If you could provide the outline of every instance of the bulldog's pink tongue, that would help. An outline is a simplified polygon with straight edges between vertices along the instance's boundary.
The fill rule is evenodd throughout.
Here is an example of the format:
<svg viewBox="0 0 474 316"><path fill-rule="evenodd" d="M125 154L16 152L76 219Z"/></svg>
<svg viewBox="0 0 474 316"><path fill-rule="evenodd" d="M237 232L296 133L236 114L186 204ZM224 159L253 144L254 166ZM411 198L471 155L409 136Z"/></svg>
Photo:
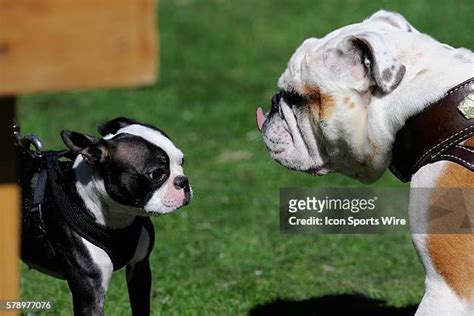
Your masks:
<svg viewBox="0 0 474 316"><path fill-rule="evenodd" d="M265 119L265 116L262 108L260 107L258 107L256 113L256 119L257 127L261 133Z"/></svg>

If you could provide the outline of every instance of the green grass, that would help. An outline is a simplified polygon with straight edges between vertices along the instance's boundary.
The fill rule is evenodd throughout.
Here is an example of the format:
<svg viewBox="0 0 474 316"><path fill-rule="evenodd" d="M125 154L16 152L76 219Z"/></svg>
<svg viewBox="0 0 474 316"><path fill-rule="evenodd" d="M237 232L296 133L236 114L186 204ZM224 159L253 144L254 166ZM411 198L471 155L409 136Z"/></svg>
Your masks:
<svg viewBox="0 0 474 316"><path fill-rule="evenodd" d="M306 0L284 1L277 0L241 1L160 0L159 21L161 38L160 83L151 87L34 95L21 97L19 116L23 131L37 133L44 141L47 148L60 148L59 130L66 128L94 134L96 123L118 116L127 116L159 126L169 134L186 155L186 171L195 189L195 198L191 205L174 214L154 219L157 239L151 259L153 275L152 307L154 314L172 315L219 314L246 314L257 305L267 303L277 298L300 300L332 294L363 293L371 298L381 299L394 306L404 306L418 303L423 293L423 269L416 256L408 235L283 235L279 233L278 213L279 187L360 186L357 182L338 175L316 178L286 170L270 160L255 127L254 112L257 105L269 106L269 99L276 89L276 82L292 53L302 40L311 36L319 37L338 27L361 20L380 8L400 11L419 29L450 45L474 47L472 15L474 6L472 1L324 1ZM27 269L22 265L21 295L24 300L51 299L55 305L55 312L62 315L71 315L71 299L66 283ZM129 309L124 272L117 272L114 277L107 296L106 311L108 315L128 315ZM397 180L387 172L376 186L398 186Z"/></svg>

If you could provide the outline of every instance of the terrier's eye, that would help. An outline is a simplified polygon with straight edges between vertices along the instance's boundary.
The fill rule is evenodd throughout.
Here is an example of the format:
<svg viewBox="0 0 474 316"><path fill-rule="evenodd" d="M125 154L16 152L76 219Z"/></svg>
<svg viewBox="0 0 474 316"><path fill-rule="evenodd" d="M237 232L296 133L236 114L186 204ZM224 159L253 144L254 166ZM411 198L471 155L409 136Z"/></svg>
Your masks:
<svg viewBox="0 0 474 316"><path fill-rule="evenodd" d="M164 171L163 173L160 169L158 169L151 172L147 175L150 180L154 180L159 179L164 175Z"/></svg>
<svg viewBox="0 0 474 316"><path fill-rule="evenodd" d="M184 166L185 160L185 158L183 157L180 164L182 166Z"/></svg>

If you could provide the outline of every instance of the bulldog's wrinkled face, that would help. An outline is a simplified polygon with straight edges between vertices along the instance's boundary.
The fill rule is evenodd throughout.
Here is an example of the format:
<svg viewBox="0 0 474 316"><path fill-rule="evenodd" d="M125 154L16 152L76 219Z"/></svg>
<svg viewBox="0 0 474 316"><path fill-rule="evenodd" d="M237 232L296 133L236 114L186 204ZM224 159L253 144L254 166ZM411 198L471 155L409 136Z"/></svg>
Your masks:
<svg viewBox="0 0 474 316"><path fill-rule="evenodd" d="M400 14L381 11L361 23L350 25L335 31L320 39L310 38L299 47L291 58L287 68L280 78L278 84L280 91L271 99L271 110L265 114L260 107L257 111L257 125L263 135L266 146L272 158L290 169L302 171L315 175L322 175L336 171L364 182L371 182L377 179L388 165L390 152L387 148L393 140L394 135L383 126L382 110L370 106L372 98L382 98L394 91L403 79L406 67L397 59L396 48L390 41L384 40L387 35L405 32L417 32Z"/></svg>
<svg viewBox="0 0 474 316"><path fill-rule="evenodd" d="M138 123L125 118L117 118L117 119L98 125L98 131L104 138L96 138L75 132L63 131L61 135L65 143L70 150L81 155L85 162L92 166L95 173L94 179L97 183L95 187L99 190L104 190L103 195L112 202L122 206L121 210L127 210L138 215L156 215L170 212L177 209L191 201L192 192L189 182L183 171L184 155L162 131L151 126Z"/></svg>

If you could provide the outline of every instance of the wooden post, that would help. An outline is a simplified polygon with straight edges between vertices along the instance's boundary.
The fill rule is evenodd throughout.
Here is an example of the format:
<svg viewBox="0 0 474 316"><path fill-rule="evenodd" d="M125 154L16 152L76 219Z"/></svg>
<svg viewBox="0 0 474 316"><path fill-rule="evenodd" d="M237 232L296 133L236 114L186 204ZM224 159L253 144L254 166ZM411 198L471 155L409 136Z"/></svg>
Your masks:
<svg viewBox="0 0 474 316"><path fill-rule="evenodd" d="M0 97L0 199L0 221L1 225L0 234L0 247L1 251L0 270L0 300L18 300L18 285L19 271L18 251L19 241L19 225L20 193L16 175L16 154L14 146L14 141L12 125L15 114L15 97Z"/></svg>

